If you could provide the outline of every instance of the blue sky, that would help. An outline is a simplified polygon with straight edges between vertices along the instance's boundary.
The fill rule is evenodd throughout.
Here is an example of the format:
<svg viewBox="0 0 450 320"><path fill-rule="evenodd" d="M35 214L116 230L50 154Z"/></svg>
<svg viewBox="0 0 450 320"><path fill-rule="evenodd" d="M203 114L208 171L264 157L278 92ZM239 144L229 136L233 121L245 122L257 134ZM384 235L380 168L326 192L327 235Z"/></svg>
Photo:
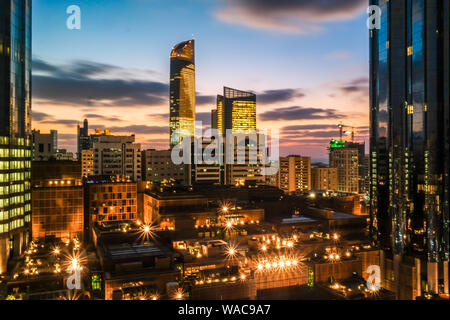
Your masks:
<svg viewBox="0 0 450 320"><path fill-rule="evenodd" d="M361 140L366 138L368 119L368 31L365 24L366 17L363 1L340 1L349 7L342 8L337 2L324 9L311 0L282 0L280 6L265 0L255 9L255 0L182 0L178 1L150 0L99 0L93 1L55 0L33 0L33 53L36 63L35 73L61 80L61 87L71 70L81 62L99 65L105 68L90 76L90 80L97 80L100 88L104 79L138 80L167 85L169 76L169 53L174 44L193 37L196 39L196 88L199 95L210 97L220 93L224 85L260 93L264 103L258 104L258 115L268 114L257 121L260 127L284 128L296 125L323 124L321 130L298 133L298 142L292 133L282 145L281 153L294 153L311 156L317 160L326 158L326 132L330 130L331 138L335 138L336 130L329 127L340 122L359 127ZM75 121L81 121L86 114L100 116L90 119L92 125L114 128L116 133L130 133L134 124L139 126L138 140L146 147L165 148L169 138L161 127L168 126L168 103L163 100L122 104L101 94L103 100L90 91L85 104L81 102L84 92L76 92L78 82L66 82L72 86L61 91L81 96L78 101L51 96L51 89L42 88L47 78L36 77L33 93L34 127L43 131L55 128L60 132L61 146L74 150ZM66 29L66 7L77 4L81 9L81 30ZM294 107L298 107L298 117L286 117L282 119L270 119L269 112ZM214 106L213 102L197 105L200 118L207 119L207 114ZM313 108L322 114L318 117L305 117L302 108ZM46 71L50 66L61 70L50 74ZM286 90L295 90L299 94L285 95ZM334 114L343 116L338 121ZM316 143L308 137L316 137Z"/></svg>

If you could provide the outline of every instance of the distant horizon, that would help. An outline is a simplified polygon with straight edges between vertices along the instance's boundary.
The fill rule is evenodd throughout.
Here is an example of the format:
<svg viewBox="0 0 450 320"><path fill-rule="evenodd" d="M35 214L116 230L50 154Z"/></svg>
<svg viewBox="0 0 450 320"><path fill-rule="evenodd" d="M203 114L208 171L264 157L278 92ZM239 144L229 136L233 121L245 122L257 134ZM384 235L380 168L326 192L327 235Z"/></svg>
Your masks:
<svg viewBox="0 0 450 320"><path fill-rule="evenodd" d="M72 152L76 151L76 125L88 117L91 127L108 128L115 134L136 134L136 142L141 143L143 149L167 149L169 142L169 100L168 95L170 50L176 44L187 39L196 38L196 118L209 125L211 110L215 108L215 98L225 86L257 93L257 125L259 129L280 128L280 155L301 154L323 162L327 158L329 141L339 137L338 123L356 128L356 141L364 141L367 146L369 132L368 49L369 34L366 26L366 1L357 0L345 7L335 4L323 8L320 3L304 6L299 2L292 10L292 16L285 21L271 13L281 9L276 2L268 4L267 12L250 11L252 1L242 1L250 8L236 8L232 2L197 0L188 4L182 1L167 2L159 0L149 2L136 0L110 3L106 6L104 1L77 1L82 13L81 30L67 30L66 25L66 8L73 3L67 0L57 1L41 0L33 4L33 27L33 128L42 132L58 130L59 146ZM235 22L236 11L241 17L243 22ZM320 17L315 9L321 9Z"/></svg>

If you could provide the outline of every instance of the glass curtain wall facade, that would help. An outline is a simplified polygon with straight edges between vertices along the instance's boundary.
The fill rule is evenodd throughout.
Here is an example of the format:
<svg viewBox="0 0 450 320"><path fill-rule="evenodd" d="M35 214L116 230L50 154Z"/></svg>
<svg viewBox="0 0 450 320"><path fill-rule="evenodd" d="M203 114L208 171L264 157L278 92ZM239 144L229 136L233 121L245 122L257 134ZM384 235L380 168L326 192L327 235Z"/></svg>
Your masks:
<svg viewBox="0 0 450 320"><path fill-rule="evenodd" d="M27 229L31 219L31 186L30 182L31 168L31 95L30 91L31 71L31 0L1 0L0 5L0 274L6 271L6 264L9 257L20 254L28 239Z"/></svg>
<svg viewBox="0 0 450 320"><path fill-rule="evenodd" d="M226 130L231 129L235 133L252 133L256 132L256 96L254 93L242 91L226 87L224 87L223 103L224 113L224 129L226 134ZM218 97L218 108L219 106L219 99Z"/></svg>
<svg viewBox="0 0 450 320"><path fill-rule="evenodd" d="M370 227L372 240L384 250L400 256L408 255L430 262L448 261L449 257L448 166L449 158L449 49L449 2L436 0L370 0L371 4L380 6L382 10L381 29L370 30L370 113L371 119L370 174L371 218Z"/></svg>
<svg viewBox="0 0 450 320"><path fill-rule="evenodd" d="M195 131L195 108L196 104L195 93L195 40L189 40L178 44L173 48L170 57L170 125L170 146L172 147L180 143L183 137L194 137Z"/></svg>
<svg viewBox="0 0 450 320"><path fill-rule="evenodd" d="M217 129L219 133L224 134L224 97L221 95L217 95L217 98L216 109L212 110L212 114L211 125L212 129Z"/></svg>

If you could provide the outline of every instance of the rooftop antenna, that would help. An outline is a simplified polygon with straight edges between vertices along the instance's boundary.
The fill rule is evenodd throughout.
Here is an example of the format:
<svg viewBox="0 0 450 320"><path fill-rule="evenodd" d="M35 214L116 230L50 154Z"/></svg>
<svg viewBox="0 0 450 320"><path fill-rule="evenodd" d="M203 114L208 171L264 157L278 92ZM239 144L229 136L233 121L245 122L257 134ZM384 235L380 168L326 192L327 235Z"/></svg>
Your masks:
<svg viewBox="0 0 450 320"><path fill-rule="evenodd" d="M340 132L340 141L342 141L343 136L343 132L344 124L343 126L342 121L339 125L338 123L338 127Z"/></svg>

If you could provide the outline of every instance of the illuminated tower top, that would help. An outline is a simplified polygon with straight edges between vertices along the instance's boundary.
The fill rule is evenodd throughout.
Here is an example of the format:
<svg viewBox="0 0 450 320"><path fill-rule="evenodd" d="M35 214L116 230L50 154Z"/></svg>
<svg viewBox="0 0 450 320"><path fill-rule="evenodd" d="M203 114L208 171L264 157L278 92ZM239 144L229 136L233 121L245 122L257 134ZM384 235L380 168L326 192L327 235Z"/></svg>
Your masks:
<svg viewBox="0 0 450 320"><path fill-rule="evenodd" d="M170 56L171 60L184 60L189 62L195 64L195 40L189 40L180 43L174 46L173 48Z"/></svg>
<svg viewBox="0 0 450 320"><path fill-rule="evenodd" d="M223 103L224 113L224 130L230 129L236 133L250 133L256 131L256 95L253 93L230 88L224 87Z"/></svg>
<svg viewBox="0 0 450 320"><path fill-rule="evenodd" d="M188 40L175 45L172 50L170 56L170 144L171 148L181 142L184 137L194 137L195 129L195 40Z"/></svg>

